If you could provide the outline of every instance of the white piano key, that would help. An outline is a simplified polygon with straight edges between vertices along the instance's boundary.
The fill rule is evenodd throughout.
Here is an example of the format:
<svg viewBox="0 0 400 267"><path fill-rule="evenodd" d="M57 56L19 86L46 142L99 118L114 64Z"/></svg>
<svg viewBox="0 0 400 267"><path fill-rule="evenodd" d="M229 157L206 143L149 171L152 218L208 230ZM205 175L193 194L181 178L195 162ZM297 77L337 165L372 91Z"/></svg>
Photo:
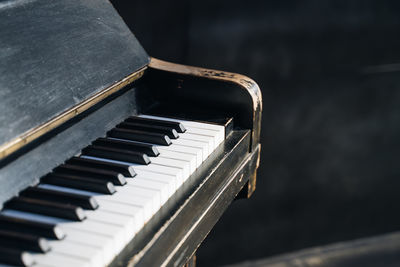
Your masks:
<svg viewBox="0 0 400 267"><path fill-rule="evenodd" d="M174 192L175 191L170 191L170 187L168 182L165 182L155 181L138 176L135 177L130 179L128 177L127 182L127 186L136 186L154 190L156 190L160 192L161 200L161 204L164 204L168 199Z"/></svg>
<svg viewBox="0 0 400 267"><path fill-rule="evenodd" d="M110 262L119 252L113 246L113 239L108 236L90 233L84 231L73 229L66 229L66 238L57 242L63 242L64 240L68 240L83 244L89 245L93 247L97 247L100 250L103 257L103 261L106 263Z"/></svg>
<svg viewBox="0 0 400 267"><path fill-rule="evenodd" d="M137 178L138 177L153 180L157 181L164 182L164 181L168 183L170 187L171 192L175 192L177 190L178 186L178 182L174 176L170 175L161 174L147 171L139 170L137 170L136 173L137 175L133 178Z"/></svg>
<svg viewBox="0 0 400 267"><path fill-rule="evenodd" d="M156 146L160 153L163 151L167 151L176 152L182 153L190 155L195 155L196 157L196 167L199 167L203 161L203 157L202 150L201 148L198 148L180 145L174 144L176 145L166 146Z"/></svg>
<svg viewBox="0 0 400 267"><path fill-rule="evenodd" d="M139 229L142 225L136 225L136 224L135 220L131 217L125 215L112 213L106 211L100 210L96 210L94 211L90 210L86 210L85 213L87 217L88 218L94 221L97 221L109 224L113 224L118 225L124 228L125 232L126 240L128 243L130 240Z"/></svg>
<svg viewBox="0 0 400 267"><path fill-rule="evenodd" d="M196 170L197 166L196 157L194 154L190 154L172 151L164 150L158 152L160 152L160 155L157 157L164 158L176 159L180 160L185 161L189 164L190 168L190 172L192 173Z"/></svg>
<svg viewBox="0 0 400 267"><path fill-rule="evenodd" d="M113 237L114 241L114 245L117 250L122 250L126 243L125 232L123 228L117 225L113 225L88 219L85 220L85 221L77 223L59 223L60 227L67 229L70 228L87 232L98 234L106 234Z"/></svg>
<svg viewBox="0 0 400 267"><path fill-rule="evenodd" d="M216 130L204 129L200 128L196 128L189 126L186 127L186 132L184 133L188 133L202 135L206 136L213 137L215 142L217 145L221 143L224 139L225 138L221 138L221 136L220 131Z"/></svg>
<svg viewBox="0 0 400 267"><path fill-rule="evenodd" d="M136 203L143 206L150 202L153 208L152 216L161 206L161 195L159 191L150 189L142 188L135 186L116 186L117 193L114 194L116 198L110 198L110 200L119 199L118 201L128 201L128 203ZM102 196L98 196L101 198Z"/></svg>
<svg viewBox="0 0 400 267"><path fill-rule="evenodd" d="M208 143L206 142L197 141L189 140L179 138L177 139L173 139L171 140L172 144L177 145L179 145L197 148L203 149L202 150L203 161L206 160L209 155L209 152Z"/></svg>
<svg viewBox="0 0 400 267"><path fill-rule="evenodd" d="M184 181L185 180L190 176L190 165L185 161L174 159L165 158L161 157L153 157L151 158L152 164L165 166L169 167L173 167L177 168L182 169L183 177Z"/></svg>
<svg viewBox="0 0 400 267"><path fill-rule="evenodd" d="M117 196L113 198L112 198L107 195L101 195L95 196L96 200L99 202L102 200L110 201L116 203L128 204L129 205L140 208L143 210L144 220L146 221L150 219L154 214L156 212L156 208L160 205L155 206L154 201L151 199L142 197L132 196L124 194L118 194L118 192L111 196Z"/></svg>
<svg viewBox="0 0 400 267"><path fill-rule="evenodd" d="M100 206L99 210L100 209L109 212L113 214L121 214L132 217L136 222L137 225L139 225L143 226L145 222L145 217L143 208L135 206L130 204L120 203L102 199L99 199L98 202Z"/></svg>
<svg viewBox="0 0 400 267"><path fill-rule="evenodd" d="M94 267L97 266L103 266L106 264L103 260L102 254L101 253L101 249L97 249L93 247L87 245L83 245L75 242L71 242L67 240L60 241L47 241L51 247L51 251L47 252L46 256L54 253L58 253L66 255L69 257L83 260L90 263L90 265Z"/></svg>
<svg viewBox="0 0 400 267"><path fill-rule="evenodd" d="M209 150L209 154L213 153L212 152L215 148L214 138L213 137L201 135L189 133L185 133L180 135L180 138L183 139L198 141L207 142Z"/></svg>
<svg viewBox="0 0 400 267"><path fill-rule="evenodd" d="M85 259L72 257L71 256L59 253L45 253L47 254L32 253L31 255L36 263L32 266L39 266L41 265L55 267L69 267L73 266L86 267L96 267L92 265L87 261Z"/></svg>

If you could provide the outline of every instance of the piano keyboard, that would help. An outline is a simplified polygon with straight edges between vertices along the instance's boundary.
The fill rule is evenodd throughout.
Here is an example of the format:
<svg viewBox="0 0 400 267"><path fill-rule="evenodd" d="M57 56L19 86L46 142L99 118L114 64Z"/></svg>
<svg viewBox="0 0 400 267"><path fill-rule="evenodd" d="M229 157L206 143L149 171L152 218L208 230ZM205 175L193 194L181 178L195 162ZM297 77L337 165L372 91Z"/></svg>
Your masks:
<svg viewBox="0 0 400 267"><path fill-rule="evenodd" d="M68 160L41 179L40 184L22 191L19 196L6 203L0 214L0 266L24 266L51 267L74 266L95 267L108 265L136 234L204 161L225 139L225 128L221 125L145 115L140 115L127 119L108 132L107 137L97 139L89 146L82 150L81 154Z"/></svg>

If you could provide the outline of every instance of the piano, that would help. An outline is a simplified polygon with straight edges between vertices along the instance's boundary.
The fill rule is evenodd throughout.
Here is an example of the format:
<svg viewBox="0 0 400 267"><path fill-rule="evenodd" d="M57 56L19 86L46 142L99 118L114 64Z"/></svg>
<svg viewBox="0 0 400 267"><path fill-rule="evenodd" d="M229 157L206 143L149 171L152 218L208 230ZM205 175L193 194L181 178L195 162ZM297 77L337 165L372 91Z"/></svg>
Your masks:
<svg viewBox="0 0 400 267"><path fill-rule="evenodd" d="M254 81L244 75L176 64L149 57L112 5L106 0L53 0L10 0L0 2L0 217L0 266L86 266L183 266L194 262L196 250L226 209L235 198L249 198L255 189L257 170L260 158L260 130L262 103L260 89Z"/></svg>

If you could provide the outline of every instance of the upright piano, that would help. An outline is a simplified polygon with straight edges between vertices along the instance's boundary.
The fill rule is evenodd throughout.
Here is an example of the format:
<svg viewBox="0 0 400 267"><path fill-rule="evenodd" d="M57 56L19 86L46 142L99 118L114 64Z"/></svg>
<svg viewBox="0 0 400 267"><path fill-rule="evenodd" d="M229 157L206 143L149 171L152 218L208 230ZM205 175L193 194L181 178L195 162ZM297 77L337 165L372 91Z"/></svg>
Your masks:
<svg viewBox="0 0 400 267"><path fill-rule="evenodd" d="M260 157L260 129L262 102L260 90L254 81L243 75L175 64L149 57L108 0L10 0L0 2L0 225L0 266L182 266L191 262L198 247L232 201L236 198L247 198L255 191L256 173Z"/></svg>

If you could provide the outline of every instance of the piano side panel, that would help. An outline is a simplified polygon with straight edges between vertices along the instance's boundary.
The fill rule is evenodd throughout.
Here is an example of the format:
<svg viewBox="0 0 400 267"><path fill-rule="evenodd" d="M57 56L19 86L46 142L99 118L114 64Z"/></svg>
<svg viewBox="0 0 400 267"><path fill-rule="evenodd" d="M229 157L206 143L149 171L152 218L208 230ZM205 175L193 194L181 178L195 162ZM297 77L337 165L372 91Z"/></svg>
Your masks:
<svg viewBox="0 0 400 267"><path fill-rule="evenodd" d="M176 108L190 111L194 106L198 105L203 108L203 112L206 114L208 109L217 110L228 117L233 117L236 126L252 130L252 134L250 150L255 149L260 142L260 138L262 107L262 98L261 91L257 84L250 78L239 74L215 70L176 64L152 58L146 76L151 86L150 93L162 102L173 103Z"/></svg>

